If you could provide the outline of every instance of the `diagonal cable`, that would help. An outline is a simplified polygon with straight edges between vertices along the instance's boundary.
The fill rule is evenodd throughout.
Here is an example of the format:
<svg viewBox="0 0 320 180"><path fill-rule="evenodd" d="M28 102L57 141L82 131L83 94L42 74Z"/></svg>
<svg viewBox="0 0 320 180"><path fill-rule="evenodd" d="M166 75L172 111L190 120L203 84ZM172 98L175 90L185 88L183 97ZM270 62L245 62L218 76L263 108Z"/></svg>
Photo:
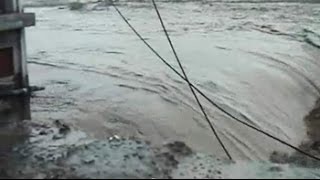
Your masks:
<svg viewBox="0 0 320 180"><path fill-rule="evenodd" d="M198 104L203 114L211 129L219 143L230 160L232 160L232 158L229 152L219 136L219 135L211 122L205 110L191 84L187 75L183 67L180 59L176 51L169 35L162 18L156 3L155 0L152 0L153 5L155 9L160 22L163 30L172 50L177 62L178 63L181 70L185 79L188 84L190 89Z"/></svg>
<svg viewBox="0 0 320 180"><path fill-rule="evenodd" d="M313 155L281 139L271 134L252 125L236 117L232 114L227 111L204 94L200 89L190 82L190 85L202 96L215 107L235 121L268 137L295 150L300 153L310 158L315 160L320 161L320 158ZM175 73L182 79L186 81L185 77L184 77L161 56L137 31L130 23L114 3L110 4L112 5L120 16L129 27L142 42L169 68ZM248 119L247 117L243 116L244 118Z"/></svg>

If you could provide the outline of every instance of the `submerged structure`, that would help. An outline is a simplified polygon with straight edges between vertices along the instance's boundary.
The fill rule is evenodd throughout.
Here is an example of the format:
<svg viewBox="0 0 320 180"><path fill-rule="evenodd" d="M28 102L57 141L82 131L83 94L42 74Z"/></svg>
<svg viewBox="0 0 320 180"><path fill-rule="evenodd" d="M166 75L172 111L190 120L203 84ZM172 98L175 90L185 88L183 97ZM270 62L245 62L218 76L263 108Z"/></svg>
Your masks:
<svg viewBox="0 0 320 180"><path fill-rule="evenodd" d="M0 120L17 119L30 119L30 114L29 101L28 97L22 96L23 94L28 93L29 89L28 75L26 58L25 35L24 27L26 27L35 25L35 15L32 13L24 13L19 0L1 0L0 3Z"/></svg>

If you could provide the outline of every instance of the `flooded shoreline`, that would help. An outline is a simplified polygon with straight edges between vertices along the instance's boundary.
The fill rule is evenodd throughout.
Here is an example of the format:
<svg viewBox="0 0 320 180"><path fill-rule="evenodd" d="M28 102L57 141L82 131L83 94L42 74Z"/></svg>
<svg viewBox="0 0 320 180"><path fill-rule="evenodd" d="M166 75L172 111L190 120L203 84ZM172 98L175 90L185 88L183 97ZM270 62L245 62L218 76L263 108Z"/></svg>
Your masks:
<svg viewBox="0 0 320 180"><path fill-rule="evenodd" d="M10 114L19 106L0 100L0 118L8 121L2 121L0 137L2 144L0 148L0 178L70 178L74 177L99 178L278 178L320 178L319 170L320 164L234 121L203 98L200 99L211 120L234 160L229 161L211 132L185 82L159 61L135 36L112 8L97 2L86 4L81 10L71 11L67 6L70 1L44 0L26 0L27 5L26 12L34 12L37 16L37 26L26 30L30 84L45 87L45 91L31 93L32 121L10 122ZM319 113L320 105L320 60L320 4L315 1L241 1L159 1L159 7L187 73L192 82L212 100L236 117L316 156L320 155ZM120 1L118 7L144 37L169 63L178 68L150 2Z"/></svg>
<svg viewBox="0 0 320 180"><path fill-rule="evenodd" d="M125 25L112 8L96 11L90 10L80 12L54 8L31 8L26 11L37 12L38 26L27 31L31 83L47 87L47 91L41 93L33 99L33 119L41 121L49 121L60 119L100 139L117 133L125 137L136 136L149 140L156 144L172 140L181 140L197 151L223 155L221 149L217 146L186 85L174 74L155 59L151 53L145 48ZM181 4L177 3L169 4L161 2L160 7L164 14L168 26L191 80L213 100L238 117L246 116L248 122L296 145L300 144L307 136L303 118L310 111L319 95L318 71L320 64L317 59L319 52L317 47L311 44L319 44L317 28L319 23L316 17L320 10L318 6L307 4L299 4L286 3L275 6L275 4L219 4L213 5L190 2ZM267 159L272 151L287 151L286 148L235 123L204 100L202 100L212 120L234 155L240 159ZM120 8L142 34L176 67L155 15L150 16L147 20L140 18L154 11L149 3L129 3ZM62 21L60 15L66 17ZM265 145L260 144L262 138Z"/></svg>
<svg viewBox="0 0 320 180"><path fill-rule="evenodd" d="M278 162L273 163L258 161L231 161L211 155L199 153L194 151L183 142L176 141L170 142L152 147L150 141L144 141L138 138L124 138L116 135L102 140L93 139L82 132L74 129L68 125L60 121L56 121L51 124L40 124L29 121L25 121L11 126L11 130L18 130L25 140L15 145L10 154L6 156L6 163L0 167L0 178L24 178L49 179L53 178L57 179L74 178L128 178L190 178L194 179L201 178L211 179L232 178L298 178L307 179L320 177L318 170L320 166L319 162L312 162L299 154L295 154L287 160L282 156L277 157ZM301 148L310 152L311 149L301 146ZM310 147L314 150L314 144Z"/></svg>

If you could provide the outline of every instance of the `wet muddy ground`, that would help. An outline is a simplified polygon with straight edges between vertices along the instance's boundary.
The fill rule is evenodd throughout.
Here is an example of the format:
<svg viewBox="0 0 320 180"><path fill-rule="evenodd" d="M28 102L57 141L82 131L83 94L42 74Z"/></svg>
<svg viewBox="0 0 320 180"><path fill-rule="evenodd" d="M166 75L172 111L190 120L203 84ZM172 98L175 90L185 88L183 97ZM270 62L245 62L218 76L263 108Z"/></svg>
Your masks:
<svg viewBox="0 0 320 180"><path fill-rule="evenodd" d="M233 162L210 155L195 152L184 143L177 141L156 146L150 146L150 142L134 138L123 138L119 136L114 136L104 140L93 139L89 137L84 133L73 129L63 122L57 121L50 125L39 124L29 121L23 123L12 125L10 129L25 133L20 136L20 143L14 145L10 154L6 156L6 163L1 165L1 178L27 178L38 179L93 178L186 178L204 178L208 179L235 178L320 178L318 169L302 167L296 164L275 164L264 162L249 162L241 161Z"/></svg>

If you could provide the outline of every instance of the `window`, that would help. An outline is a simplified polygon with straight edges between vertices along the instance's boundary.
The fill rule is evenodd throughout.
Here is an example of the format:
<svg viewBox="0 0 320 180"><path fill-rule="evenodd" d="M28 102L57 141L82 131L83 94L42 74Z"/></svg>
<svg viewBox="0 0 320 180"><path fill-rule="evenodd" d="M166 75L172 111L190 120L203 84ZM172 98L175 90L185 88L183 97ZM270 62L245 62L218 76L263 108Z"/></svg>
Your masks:
<svg viewBox="0 0 320 180"><path fill-rule="evenodd" d="M1 0L0 1L0 14L6 13L5 12L5 1Z"/></svg>
<svg viewBox="0 0 320 180"><path fill-rule="evenodd" d="M6 48L4 49L0 49L0 78L2 78L14 75L13 57L13 48Z"/></svg>

